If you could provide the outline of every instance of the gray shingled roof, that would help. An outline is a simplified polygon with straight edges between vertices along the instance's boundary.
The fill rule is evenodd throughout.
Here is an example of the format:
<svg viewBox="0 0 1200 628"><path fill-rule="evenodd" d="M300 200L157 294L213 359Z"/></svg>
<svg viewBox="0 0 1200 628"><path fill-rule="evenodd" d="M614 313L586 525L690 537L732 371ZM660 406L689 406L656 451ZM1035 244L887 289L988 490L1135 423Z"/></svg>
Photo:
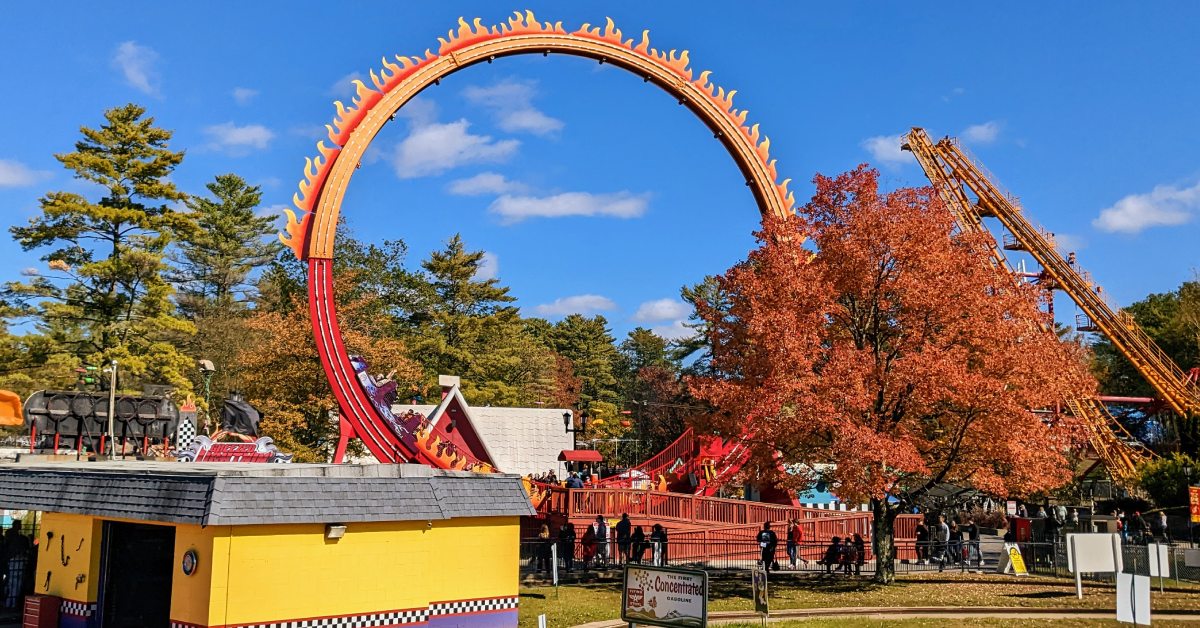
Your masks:
<svg viewBox="0 0 1200 628"><path fill-rule="evenodd" d="M443 471L416 465L336 465L131 462L101 463L57 463L33 465L0 465L0 508L71 513L201 525L243 525L285 523L343 523L381 521L438 520L462 517L514 516L534 514L518 477Z"/></svg>

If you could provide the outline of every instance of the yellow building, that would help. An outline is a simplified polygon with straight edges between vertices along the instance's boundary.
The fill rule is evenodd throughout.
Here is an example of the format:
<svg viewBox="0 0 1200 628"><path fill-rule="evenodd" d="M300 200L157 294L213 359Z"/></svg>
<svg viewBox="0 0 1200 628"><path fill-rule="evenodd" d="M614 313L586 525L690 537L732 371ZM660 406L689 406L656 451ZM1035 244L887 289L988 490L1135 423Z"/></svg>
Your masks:
<svg viewBox="0 0 1200 628"><path fill-rule="evenodd" d="M123 462L0 466L0 507L43 511L38 540L34 594L60 598L60 627L243 627L270 628L419 626L469 628L517 626L519 517L532 512L518 477L440 471L417 465L370 465L202 464Z"/></svg>

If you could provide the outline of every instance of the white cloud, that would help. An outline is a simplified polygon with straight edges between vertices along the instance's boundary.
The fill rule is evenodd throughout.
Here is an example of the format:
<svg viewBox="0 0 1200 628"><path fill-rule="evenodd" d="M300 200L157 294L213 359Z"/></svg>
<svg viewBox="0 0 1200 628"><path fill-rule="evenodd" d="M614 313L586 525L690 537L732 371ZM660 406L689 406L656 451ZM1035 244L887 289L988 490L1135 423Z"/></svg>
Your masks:
<svg viewBox="0 0 1200 628"><path fill-rule="evenodd" d="M990 121L983 123L969 126L962 132L961 136L965 142L977 144L988 144L993 142L997 139L1001 129L1000 123L996 121Z"/></svg>
<svg viewBox="0 0 1200 628"><path fill-rule="evenodd" d="M905 137L901 135L892 135L890 136L875 136L862 141L861 146L869 152L874 160L888 164L898 164L906 162L912 157L900 149Z"/></svg>
<svg viewBox="0 0 1200 628"><path fill-rule="evenodd" d="M413 178L437 174L467 164L503 161L513 155L519 146L519 141L514 139L495 141L489 136L472 134L468 131L470 124L466 119L448 123L434 123L414 126L410 134L396 148L393 162L397 175L401 178Z"/></svg>
<svg viewBox="0 0 1200 628"><path fill-rule="evenodd" d="M1092 224L1100 230L1110 232L1137 233L1149 227L1181 225L1190 221L1196 211L1200 209L1200 183L1188 188L1180 188L1169 185L1158 185L1150 193L1129 195L1119 200L1111 207L1102 210Z"/></svg>
<svg viewBox="0 0 1200 628"><path fill-rule="evenodd" d="M509 132L527 132L539 135L549 135L561 131L564 126L562 121L547 115L532 105L532 100L536 92L536 82L513 79L507 79L487 87L471 86L466 88L463 93L465 98L471 103L484 106L493 110L497 118L497 125L503 130Z"/></svg>
<svg viewBox="0 0 1200 628"><path fill-rule="evenodd" d="M351 98L356 95L356 87L353 83L354 80L364 80L364 75L359 70L345 75L340 78L331 85L329 89L329 95L340 98L345 99Z"/></svg>
<svg viewBox="0 0 1200 628"><path fill-rule="evenodd" d="M262 125L254 124L239 126L231 122L227 122L206 127L203 132L210 137L209 149L223 150L232 154L246 154L252 149L265 149L274 137L274 133Z"/></svg>
<svg viewBox="0 0 1200 628"><path fill-rule="evenodd" d="M694 329L687 327L685 319L680 319L664 325L653 326L650 330L659 336L669 340L676 340L692 336L696 333Z"/></svg>
<svg viewBox="0 0 1200 628"><path fill-rule="evenodd" d="M156 96L159 94L158 73L155 65L159 57L158 53L149 47L140 45L133 41L127 41L118 45L112 58L112 65L121 72L126 82L143 93Z"/></svg>
<svg viewBox="0 0 1200 628"><path fill-rule="evenodd" d="M633 317L635 322L653 322L684 319L692 312L691 306L675 299L669 298L644 302L640 305Z"/></svg>
<svg viewBox="0 0 1200 628"><path fill-rule="evenodd" d="M503 195L492 202L488 209L491 213L499 215L503 224L512 224L534 217L599 216L608 216L627 219L639 217L644 214L648 206L649 195L624 191L610 194L595 194L584 192L568 192L544 197Z"/></svg>
<svg viewBox="0 0 1200 628"><path fill-rule="evenodd" d="M560 298L548 304L540 304L534 308L536 313L543 316L564 316L570 314L576 314L587 315L616 309L616 305L611 299L599 295L586 294Z"/></svg>
<svg viewBox="0 0 1200 628"><path fill-rule="evenodd" d="M231 94L236 103L243 106L249 104L259 93L259 91L255 89L243 87L236 87L232 90Z"/></svg>
<svg viewBox="0 0 1200 628"><path fill-rule="evenodd" d="M273 204L268 206L260 206L255 212L258 217L266 217L273 218L282 227L283 223L286 218L285 210L297 211L293 205L287 204Z"/></svg>
<svg viewBox="0 0 1200 628"><path fill-rule="evenodd" d="M43 171L36 171L17 161L0 159L0 188L7 187L23 187L33 185L52 176L51 172Z"/></svg>
<svg viewBox="0 0 1200 628"><path fill-rule="evenodd" d="M499 274L499 262L498 257L495 253L488 251L484 251L481 259L473 278L478 281L484 281L497 278Z"/></svg>
<svg viewBox="0 0 1200 628"><path fill-rule="evenodd" d="M431 124L436 121L438 110L436 103L431 100L418 96L411 99L398 110L396 115L408 119L415 126L425 126Z"/></svg>
<svg viewBox="0 0 1200 628"><path fill-rule="evenodd" d="M524 192L528 187L520 182L510 180L498 173L490 172L483 172L471 177L456 180L450 183L448 187L449 193L460 196L495 195Z"/></svg>

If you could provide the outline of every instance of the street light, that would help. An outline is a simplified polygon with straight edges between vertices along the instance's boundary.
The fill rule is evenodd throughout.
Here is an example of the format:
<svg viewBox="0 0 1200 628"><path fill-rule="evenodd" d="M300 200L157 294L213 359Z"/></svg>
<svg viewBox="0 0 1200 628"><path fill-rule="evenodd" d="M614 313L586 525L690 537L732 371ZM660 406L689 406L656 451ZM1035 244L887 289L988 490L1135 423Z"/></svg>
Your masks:
<svg viewBox="0 0 1200 628"><path fill-rule="evenodd" d="M205 432L211 434L209 423L211 419L210 396L210 388L211 380L216 370L214 365L210 360L202 359L198 361L198 366L203 378L205 406Z"/></svg>
<svg viewBox="0 0 1200 628"><path fill-rule="evenodd" d="M573 427L572 414L569 410L563 413L564 426L565 432L573 435L573 449L577 449L578 439L578 434L586 432L588 419L586 412L580 412L580 424L579 428Z"/></svg>

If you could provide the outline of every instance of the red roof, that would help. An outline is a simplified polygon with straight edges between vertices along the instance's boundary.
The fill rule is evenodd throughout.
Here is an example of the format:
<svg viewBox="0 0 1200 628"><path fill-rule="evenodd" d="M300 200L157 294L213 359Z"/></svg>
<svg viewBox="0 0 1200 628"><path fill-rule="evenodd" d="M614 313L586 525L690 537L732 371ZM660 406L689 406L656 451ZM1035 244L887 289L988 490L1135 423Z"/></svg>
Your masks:
<svg viewBox="0 0 1200 628"><path fill-rule="evenodd" d="M573 462L582 462L597 463L603 460L601 453L595 450L562 450L558 457L558 461Z"/></svg>

